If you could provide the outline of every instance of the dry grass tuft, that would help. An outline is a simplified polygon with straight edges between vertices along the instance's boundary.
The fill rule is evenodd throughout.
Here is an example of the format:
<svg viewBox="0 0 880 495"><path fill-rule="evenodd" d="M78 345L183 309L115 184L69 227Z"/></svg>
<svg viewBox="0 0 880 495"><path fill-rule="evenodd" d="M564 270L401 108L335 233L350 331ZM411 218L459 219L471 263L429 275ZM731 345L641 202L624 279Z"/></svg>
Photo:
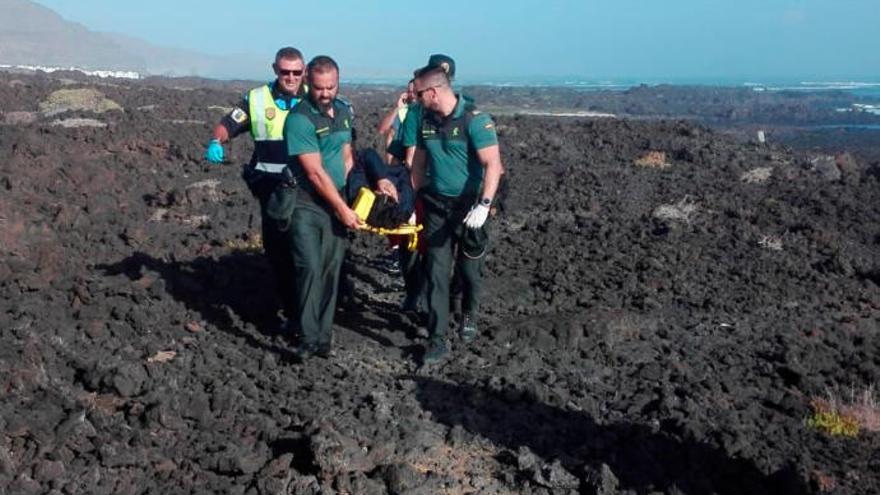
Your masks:
<svg viewBox="0 0 880 495"><path fill-rule="evenodd" d="M876 432L880 431L880 413L873 384L858 393L854 388L850 389L848 397L844 398L837 392L830 390L826 391L826 397L815 398L810 402L813 413L806 421L807 425L834 436L856 437L861 430Z"/></svg>
<svg viewBox="0 0 880 495"><path fill-rule="evenodd" d="M248 233L241 239L237 239L227 240L225 244L227 248L228 248L235 252L250 253L259 253L263 251L263 244L261 234L258 233L254 234Z"/></svg>
<svg viewBox="0 0 880 495"><path fill-rule="evenodd" d="M659 206L653 211L652 216L660 220L678 222L689 224L693 221L693 218L698 209L697 205L686 196L676 204L668 204Z"/></svg>
<svg viewBox="0 0 880 495"><path fill-rule="evenodd" d="M770 179L772 175L773 169L772 167L759 167L744 173L740 177L740 181L749 184L754 184L763 183Z"/></svg>
<svg viewBox="0 0 880 495"><path fill-rule="evenodd" d="M837 484L834 477L818 470L816 470L811 473L811 479L814 484L820 493L829 493L835 491Z"/></svg>
<svg viewBox="0 0 880 495"><path fill-rule="evenodd" d="M648 151L646 154L635 160L634 164L639 167L647 168L664 169L670 168L671 164L667 162L667 157L665 152L661 151Z"/></svg>
<svg viewBox="0 0 880 495"><path fill-rule="evenodd" d="M441 493L449 495L462 495L485 492L500 495L505 495L514 493L495 485L495 473L493 468L496 464L497 450L490 446L482 446L470 444L454 447L447 444L440 444L427 450L422 454L409 460L409 464L417 471L424 474L430 473L455 480L462 484L449 486ZM471 484L478 480L476 484L481 487L482 491L475 491Z"/></svg>
<svg viewBox="0 0 880 495"><path fill-rule="evenodd" d="M783 248L783 242L781 237L772 235L764 235L759 239L757 243L759 247L775 251L781 251Z"/></svg>

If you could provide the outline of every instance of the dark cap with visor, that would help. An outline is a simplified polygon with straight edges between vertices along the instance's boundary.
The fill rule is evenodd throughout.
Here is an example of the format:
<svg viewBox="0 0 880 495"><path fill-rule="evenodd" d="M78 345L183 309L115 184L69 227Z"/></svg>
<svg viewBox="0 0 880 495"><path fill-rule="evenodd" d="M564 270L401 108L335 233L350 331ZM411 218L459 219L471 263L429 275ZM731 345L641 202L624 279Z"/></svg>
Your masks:
<svg viewBox="0 0 880 495"><path fill-rule="evenodd" d="M415 72L416 76L420 75L432 70L441 69L446 73L449 79L453 79L455 75L455 61L450 57L443 54L432 54L429 58L426 66L419 69Z"/></svg>

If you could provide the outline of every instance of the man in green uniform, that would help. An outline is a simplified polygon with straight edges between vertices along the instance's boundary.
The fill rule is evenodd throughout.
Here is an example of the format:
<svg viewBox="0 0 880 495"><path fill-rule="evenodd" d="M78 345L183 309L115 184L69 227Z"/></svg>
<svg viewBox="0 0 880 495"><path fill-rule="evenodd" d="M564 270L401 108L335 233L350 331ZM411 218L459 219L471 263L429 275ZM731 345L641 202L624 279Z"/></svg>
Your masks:
<svg viewBox="0 0 880 495"><path fill-rule="evenodd" d="M397 109L391 119L397 118L400 123L386 149L388 155L391 155L410 170L417 143L417 134L422 117L422 108L414 92L415 80L413 79L408 83L407 96L408 103L403 112L399 110L404 96L402 94L399 100ZM406 312L421 314L424 310L427 288L425 269L425 257L421 249L416 251L400 250L400 266L403 272L406 295L401 304L401 309ZM443 70L452 82L455 74L455 64L452 58L443 54L431 54L428 60L427 66ZM423 208L420 200L416 208L417 222L423 223ZM387 114L380 126L379 131L383 130L382 125L388 118Z"/></svg>
<svg viewBox="0 0 880 495"><path fill-rule="evenodd" d="M291 237L294 258L296 307L302 338L294 353L300 362L313 355L329 358L332 348L332 326L337 294L337 282L345 248L345 228L357 229L362 223L353 210L347 205L341 192L354 163L351 143L352 137L350 107L337 98L339 86L339 69L335 61L328 56L317 56L308 65L309 95L289 114L284 127L284 140L291 168L298 184L291 228Z"/></svg>
<svg viewBox="0 0 880 495"><path fill-rule="evenodd" d="M413 181L425 204L425 235L427 242L429 341L424 358L425 365L440 361L448 352L446 337L449 321L449 296L450 276L455 262L460 272L464 288L462 330L462 339L468 343L478 335L477 322L483 267L488 238L485 226L503 171L494 123L489 115L479 112L471 101L453 91L447 71L443 67L430 64L417 72L414 89L423 111L418 127L416 151L413 158Z"/></svg>
<svg viewBox="0 0 880 495"><path fill-rule="evenodd" d="M263 244L276 278L276 285L287 320L282 331L290 332L290 322L295 316L292 251L287 241L286 231L289 226L289 219L273 220L271 213L281 213L269 203L276 188L288 186L284 173L287 157L282 135L284 122L290 110L296 106L304 96L303 84L305 69L302 53L295 48L285 47L277 51L272 68L276 75L276 80L248 91L241 103L221 119L214 129L205 156L210 163L221 164L224 160L224 150L222 144L246 132L250 132L255 144L250 163L244 166L243 176L260 203Z"/></svg>

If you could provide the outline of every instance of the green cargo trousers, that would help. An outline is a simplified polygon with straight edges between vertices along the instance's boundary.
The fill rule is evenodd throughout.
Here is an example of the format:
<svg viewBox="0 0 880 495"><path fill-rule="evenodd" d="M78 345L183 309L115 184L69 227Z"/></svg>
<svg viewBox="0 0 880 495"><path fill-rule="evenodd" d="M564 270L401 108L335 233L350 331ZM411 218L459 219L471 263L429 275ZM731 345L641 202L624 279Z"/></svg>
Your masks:
<svg viewBox="0 0 880 495"><path fill-rule="evenodd" d="M262 237L265 253L270 263L275 279L277 293L281 301L284 314L287 319L296 319L295 272L293 261L293 253L290 226L288 222L282 225L276 220L270 217L266 211L265 199L260 198L261 214Z"/></svg>
<svg viewBox="0 0 880 495"><path fill-rule="evenodd" d="M466 256L462 249L462 242L466 227L462 223L465 212L452 210L444 211L427 207L424 222L427 245L428 331L431 345L445 342L449 324L450 284L453 262L458 264L463 285L462 311L467 314L476 315L479 309L479 298L483 281L484 255L474 258Z"/></svg>
<svg viewBox="0 0 880 495"><path fill-rule="evenodd" d="M337 283L345 249L346 239L344 235L345 228L329 212L309 201L299 201L294 212L291 228L293 258L295 278L295 295L297 302L297 314L302 334L302 345L307 348L314 348L318 346L329 346L332 342L332 328L337 296Z"/></svg>

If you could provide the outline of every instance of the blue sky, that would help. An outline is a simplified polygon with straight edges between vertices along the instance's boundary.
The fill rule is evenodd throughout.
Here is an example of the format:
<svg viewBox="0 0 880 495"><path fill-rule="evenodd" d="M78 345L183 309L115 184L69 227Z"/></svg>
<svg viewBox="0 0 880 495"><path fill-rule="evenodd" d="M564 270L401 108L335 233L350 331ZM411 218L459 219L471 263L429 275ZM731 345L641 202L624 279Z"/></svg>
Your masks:
<svg viewBox="0 0 880 495"><path fill-rule="evenodd" d="M186 48L212 54L245 53L270 60L278 46L291 45L301 49L307 57L328 53L340 62L344 77L404 77L426 60L429 53L443 52L456 58L459 80L522 78L638 79L648 81L752 80L880 80L880 5L877 0L528 0L447 0L440 2L388 0L348 0L300 2L275 0L229 2L200 0L152 0L120 4L118 0L36 0L67 18L94 30L122 32L158 44Z"/></svg>

